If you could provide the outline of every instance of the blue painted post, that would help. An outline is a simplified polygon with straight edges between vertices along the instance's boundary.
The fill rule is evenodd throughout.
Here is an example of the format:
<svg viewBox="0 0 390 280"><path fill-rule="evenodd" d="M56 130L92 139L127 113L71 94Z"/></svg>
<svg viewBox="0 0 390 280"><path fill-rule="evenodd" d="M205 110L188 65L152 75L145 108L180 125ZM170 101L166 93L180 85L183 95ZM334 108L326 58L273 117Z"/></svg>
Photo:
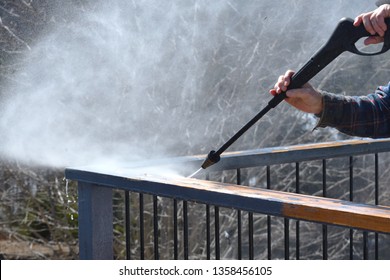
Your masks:
<svg viewBox="0 0 390 280"><path fill-rule="evenodd" d="M113 220L112 197L112 189L97 185L80 181L78 182L79 208L79 253L80 259L94 259L113 260Z"/></svg>

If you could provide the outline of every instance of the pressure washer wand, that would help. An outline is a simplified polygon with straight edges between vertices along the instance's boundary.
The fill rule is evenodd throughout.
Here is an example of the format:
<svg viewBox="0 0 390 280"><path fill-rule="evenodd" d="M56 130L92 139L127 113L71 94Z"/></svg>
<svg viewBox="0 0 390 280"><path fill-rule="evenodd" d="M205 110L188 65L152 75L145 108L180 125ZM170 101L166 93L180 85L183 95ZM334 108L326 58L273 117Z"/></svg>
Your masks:
<svg viewBox="0 0 390 280"><path fill-rule="evenodd" d="M297 72L292 77L288 90L302 87L306 83L342 53L348 51L360 55L370 56L380 54L386 52L390 47L390 27L386 32L384 38L384 43L381 51L374 53L366 53L359 51L354 44L361 38L371 36L366 30L362 24L356 28L353 24L353 20L349 18L342 18L326 44L320 48L306 64ZM201 166L201 168L205 169L218 162L219 162L221 154L229 147L251 127L269 111L286 98L286 92L282 92L271 99L265 108L264 108L252 119L224 144L216 151L210 151L207 157ZM389 27L390 22L390 18L386 19L386 23Z"/></svg>
<svg viewBox="0 0 390 280"><path fill-rule="evenodd" d="M203 163L201 167L205 169L212 165L216 163L220 160L220 155L228 148L240 137L251 127L260 119L270 110L275 107L286 97L286 93L282 91L282 93L276 96L269 102L265 108L264 108L253 118L244 126L233 136L224 144L216 151L213 150L209 152L209 153L206 159Z"/></svg>

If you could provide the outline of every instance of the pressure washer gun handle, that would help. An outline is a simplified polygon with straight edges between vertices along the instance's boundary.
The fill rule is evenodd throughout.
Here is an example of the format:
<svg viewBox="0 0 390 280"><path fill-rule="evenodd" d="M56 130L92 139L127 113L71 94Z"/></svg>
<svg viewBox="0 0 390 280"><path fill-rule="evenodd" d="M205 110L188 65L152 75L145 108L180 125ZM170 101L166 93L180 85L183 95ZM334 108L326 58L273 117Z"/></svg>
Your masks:
<svg viewBox="0 0 390 280"><path fill-rule="evenodd" d="M288 89L300 88L342 53L348 51L360 55L377 55L386 52L390 47L390 19L386 19L386 23L389 27L384 36L384 44L382 50L376 53L365 53L358 50L355 44L359 39L371 36L366 30L362 23L358 28L353 25L353 20L349 18L342 18L339 22L336 28L326 44L318 50L308 62L297 72L292 77ZM216 151L211 151L202 165L202 168L205 169L214 164L220 160L220 155L233 143L255 123L267 113L271 109L275 107L286 98L286 92L282 92L271 99L265 108L264 108L253 118L223 145Z"/></svg>
<svg viewBox="0 0 390 280"><path fill-rule="evenodd" d="M300 88L342 53L346 51L360 55L367 56L371 56L381 54L389 50L390 48L390 18L385 19L388 28L384 36L384 41L382 49L380 51L373 53L366 53L359 50L356 46L356 42L362 38L372 36L365 28L363 24L356 27L353 24L353 20L349 18L342 18L339 22L333 33L329 39L300 70L293 75L288 89ZM269 101L268 105L273 108L286 98L286 93L282 92L281 94L277 95Z"/></svg>

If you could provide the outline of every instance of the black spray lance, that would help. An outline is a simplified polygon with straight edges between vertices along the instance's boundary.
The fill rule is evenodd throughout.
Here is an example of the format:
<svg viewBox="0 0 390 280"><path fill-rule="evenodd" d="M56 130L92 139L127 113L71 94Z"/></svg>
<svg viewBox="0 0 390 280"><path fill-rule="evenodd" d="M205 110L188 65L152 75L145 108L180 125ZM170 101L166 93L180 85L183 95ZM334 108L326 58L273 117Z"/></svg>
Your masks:
<svg viewBox="0 0 390 280"><path fill-rule="evenodd" d="M390 47L390 28L385 32L383 48L379 52L373 53L366 53L359 51L355 45L358 40L365 37L372 36L366 30L362 23L358 28L353 25L353 20L349 18L342 18L339 22L336 28L326 44L322 46L302 68L292 76L288 90L302 87L306 83L342 53L348 51L360 55L368 56L377 55L386 52ZM191 177L198 173L201 169L205 169L216 163L220 160L220 155L230 146L243 134L271 109L277 106L280 102L286 98L286 92L282 92L272 98L264 109L263 109L252 119L244 126L232 137L216 151L212 150L209 154L199 170L190 176ZM390 26L390 19L386 19L387 26Z"/></svg>

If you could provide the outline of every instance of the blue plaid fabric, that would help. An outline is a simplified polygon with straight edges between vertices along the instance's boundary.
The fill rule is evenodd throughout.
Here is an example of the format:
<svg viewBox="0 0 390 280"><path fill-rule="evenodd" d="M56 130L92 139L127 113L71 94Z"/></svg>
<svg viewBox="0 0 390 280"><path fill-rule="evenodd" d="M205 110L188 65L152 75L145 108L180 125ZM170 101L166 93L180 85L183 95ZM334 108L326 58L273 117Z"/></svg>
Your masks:
<svg viewBox="0 0 390 280"><path fill-rule="evenodd" d="M323 110L318 123L316 127L333 127L346 134L353 136L376 138L383 138L390 137L390 83L386 86L381 86L373 93L363 96L348 96L338 95L326 92L322 92L323 96Z"/></svg>

